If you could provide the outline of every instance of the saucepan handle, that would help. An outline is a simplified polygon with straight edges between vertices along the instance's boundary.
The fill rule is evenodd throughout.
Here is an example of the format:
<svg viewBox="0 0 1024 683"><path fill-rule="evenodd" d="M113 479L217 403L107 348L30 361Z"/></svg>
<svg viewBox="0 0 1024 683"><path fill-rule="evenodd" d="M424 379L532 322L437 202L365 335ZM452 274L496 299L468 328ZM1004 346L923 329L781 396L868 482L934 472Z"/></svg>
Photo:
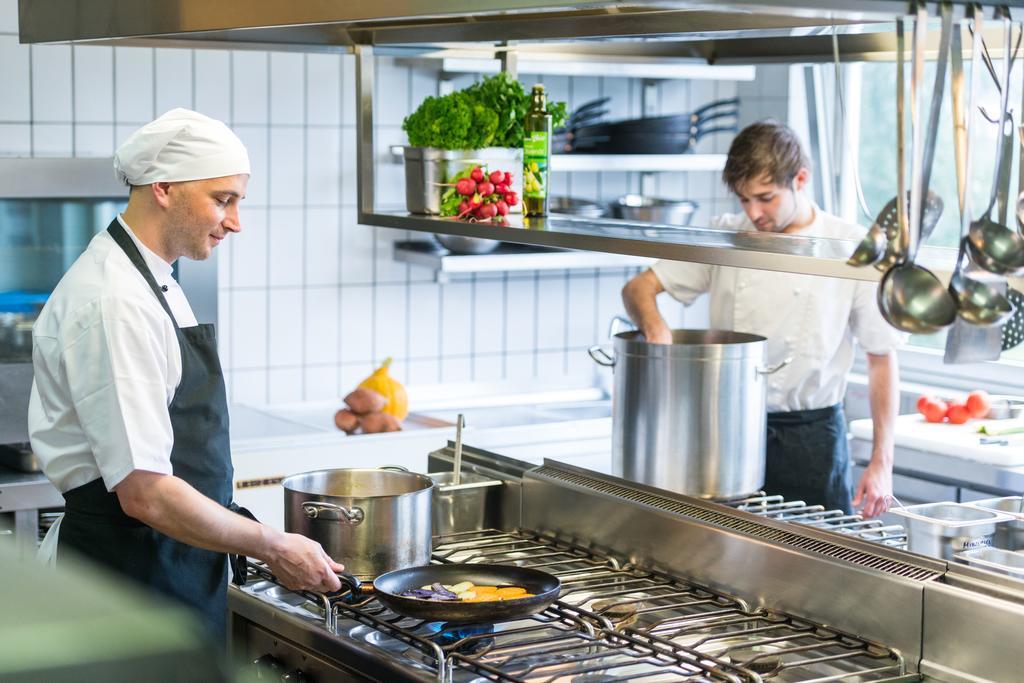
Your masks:
<svg viewBox="0 0 1024 683"><path fill-rule="evenodd" d="M632 331L636 329L634 323L629 318L619 315L617 315L612 317L607 335L610 340L612 338L621 331L626 330Z"/></svg>
<svg viewBox="0 0 1024 683"><path fill-rule="evenodd" d="M773 374L791 363L793 359L792 357L787 357L778 363L767 367L755 369L758 375L768 375Z"/></svg>
<svg viewBox="0 0 1024 683"><path fill-rule="evenodd" d="M593 360L600 365L607 367L614 367L615 363L615 359L609 355L605 349L599 345L594 345L588 349L588 353Z"/></svg>
<svg viewBox="0 0 1024 683"><path fill-rule="evenodd" d="M309 519L318 519L330 521L339 521L354 526L359 524L365 519L365 514L362 508L356 507L348 508L329 503L317 501L307 501L302 503L302 509Z"/></svg>

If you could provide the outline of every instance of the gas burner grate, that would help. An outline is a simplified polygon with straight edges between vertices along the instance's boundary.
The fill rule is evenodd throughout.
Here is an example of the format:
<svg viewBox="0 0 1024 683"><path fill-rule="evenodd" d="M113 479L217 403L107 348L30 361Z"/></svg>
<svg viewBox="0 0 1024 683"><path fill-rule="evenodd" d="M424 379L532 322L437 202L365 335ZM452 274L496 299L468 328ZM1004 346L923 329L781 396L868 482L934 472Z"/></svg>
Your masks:
<svg viewBox="0 0 1024 683"><path fill-rule="evenodd" d="M746 534L775 543L800 549L920 582L932 581L940 577L941 573L928 566L920 566L909 562L881 557L875 554L854 549L842 545L777 528L760 522L738 517L707 506L698 505L648 491L630 487L552 465L545 465L531 472L536 475L606 494L712 525Z"/></svg>
<svg viewBox="0 0 1024 683"><path fill-rule="evenodd" d="M502 563L541 569L559 577L563 586L558 602L533 617L506 623L455 626L399 617L370 597L351 604L336 598L305 594L316 604L323 604L328 629L340 637L360 637L437 673L437 681L472 682L488 680L516 682L697 681L737 683L763 681L881 681L905 675L903 659L891 649L783 613L749 606L735 597L532 532L487 530L446 535L435 542L434 562ZM264 566L250 563L252 573L263 579L273 579Z"/></svg>
<svg viewBox="0 0 1024 683"><path fill-rule="evenodd" d="M840 510L826 510L822 505L809 505L801 501L785 501L781 495L770 495L760 492L748 497L720 502L725 505L763 517L796 523L815 528L835 531L891 547L905 550L907 545L907 535L904 526L896 524L887 524L877 519L864 519L860 514L848 514Z"/></svg>

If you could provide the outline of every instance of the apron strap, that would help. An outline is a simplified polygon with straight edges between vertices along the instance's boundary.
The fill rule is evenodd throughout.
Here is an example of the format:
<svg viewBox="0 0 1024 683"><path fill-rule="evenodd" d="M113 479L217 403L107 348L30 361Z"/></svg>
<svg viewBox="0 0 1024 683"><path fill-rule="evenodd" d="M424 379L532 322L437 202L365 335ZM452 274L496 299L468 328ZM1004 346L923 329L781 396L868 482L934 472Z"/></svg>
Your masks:
<svg viewBox="0 0 1024 683"><path fill-rule="evenodd" d="M107 229L111 236L124 252L135 267L142 275L164 309L174 324L175 330L180 328L161 290L135 243L123 228L119 220L115 218Z"/></svg>

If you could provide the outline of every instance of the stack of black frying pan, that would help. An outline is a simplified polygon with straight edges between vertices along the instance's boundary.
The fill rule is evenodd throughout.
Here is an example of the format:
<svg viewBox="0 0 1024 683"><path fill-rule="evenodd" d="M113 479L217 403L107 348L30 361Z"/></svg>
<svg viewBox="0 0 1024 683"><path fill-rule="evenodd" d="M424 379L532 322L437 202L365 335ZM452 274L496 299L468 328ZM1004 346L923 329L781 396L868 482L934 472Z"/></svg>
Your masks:
<svg viewBox="0 0 1024 683"><path fill-rule="evenodd" d="M609 112L605 106L611 98L605 97L584 104L572 113L565 126L556 132L552 148L558 153L621 154L678 154L690 152L698 141L708 135L721 132L734 133L738 131L739 97L713 101L688 114L684 114L606 122L601 119Z"/></svg>

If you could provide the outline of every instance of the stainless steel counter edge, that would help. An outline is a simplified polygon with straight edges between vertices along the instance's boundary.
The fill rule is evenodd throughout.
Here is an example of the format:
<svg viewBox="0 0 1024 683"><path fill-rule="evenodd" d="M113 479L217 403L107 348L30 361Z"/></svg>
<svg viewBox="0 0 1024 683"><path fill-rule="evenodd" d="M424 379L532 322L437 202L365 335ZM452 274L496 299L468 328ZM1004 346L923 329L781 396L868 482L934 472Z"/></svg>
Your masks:
<svg viewBox="0 0 1024 683"><path fill-rule="evenodd" d="M0 513L55 507L63 507L64 501L63 496L59 492L42 473L22 473L0 466Z"/></svg>

